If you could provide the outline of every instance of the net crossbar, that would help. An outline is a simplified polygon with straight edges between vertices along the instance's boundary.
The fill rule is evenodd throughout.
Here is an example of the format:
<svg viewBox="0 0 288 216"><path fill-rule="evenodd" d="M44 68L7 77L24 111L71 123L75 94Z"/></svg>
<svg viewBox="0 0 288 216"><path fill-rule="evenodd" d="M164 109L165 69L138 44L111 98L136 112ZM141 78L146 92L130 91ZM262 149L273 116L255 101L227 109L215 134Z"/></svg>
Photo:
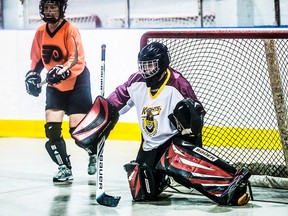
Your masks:
<svg viewBox="0 0 288 216"><path fill-rule="evenodd" d="M196 30L194 31L153 31L147 32L142 36L140 44L141 47L153 41L163 42L168 48L171 58L170 66L183 74L191 84L196 94L203 104L206 111L203 138L204 147L238 168L245 166L249 168L254 175L263 175L287 178L288 145L287 110L286 102L288 94L288 31L279 31L269 30L263 31L241 30Z"/></svg>
<svg viewBox="0 0 288 216"><path fill-rule="evenodd" d="M73 16L69 16L65 17L65 19L76 25L79 28L97 28L102 27L102 24L100 18L96 15L75 15ZM44 23L40 18L39 16L33 16L28 18L28 27L31 28L36 28L40 26L40 25Z"/></svg>
<svg viewBox="0 0 288 216"><path fill-rule="evenodd" d="M142 15L134 16L130 17L130 28L156 28L187 27L197 27L201 26L201 17L198 15L188 15L176 16L178 15L171 16L171 14L164 16L166 15L161 15L157 14L157 15L148 14L146 15ZM119 16L121 17L113 17L109 20L108 27L117 28L123 28L128 27L128 22L127 17L123 16ZM203 19L203 24L207 27L215 27L215 18L216 18L214 14L207 14L202 17Z"/></svg>

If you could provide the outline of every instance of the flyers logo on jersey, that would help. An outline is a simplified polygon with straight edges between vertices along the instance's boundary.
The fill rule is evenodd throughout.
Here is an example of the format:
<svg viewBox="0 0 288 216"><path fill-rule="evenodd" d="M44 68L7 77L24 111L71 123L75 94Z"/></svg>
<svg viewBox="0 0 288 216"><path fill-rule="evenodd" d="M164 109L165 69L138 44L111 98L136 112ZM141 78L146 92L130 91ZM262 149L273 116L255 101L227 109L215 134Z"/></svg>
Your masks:
<svg viewBox="0 0 288 216"><path fill-rule="evenodd" d="M158 126L158 122L154 117L160 114L161 110L161 106L157 106L153 107L144 107L141 114L142 122L142 126L144 130L145 130L148 135L152 136L157 133Z"/></svg>
<svg viewBox="0 0 288 216"><path fill-rule="evenodd" d="M47 45L43 45L42 48L42 57L44 61L45 64L49 64L51 60L55 61L56 62L60 62L63 58L63 54L61 50L58 46Z"/></svg>

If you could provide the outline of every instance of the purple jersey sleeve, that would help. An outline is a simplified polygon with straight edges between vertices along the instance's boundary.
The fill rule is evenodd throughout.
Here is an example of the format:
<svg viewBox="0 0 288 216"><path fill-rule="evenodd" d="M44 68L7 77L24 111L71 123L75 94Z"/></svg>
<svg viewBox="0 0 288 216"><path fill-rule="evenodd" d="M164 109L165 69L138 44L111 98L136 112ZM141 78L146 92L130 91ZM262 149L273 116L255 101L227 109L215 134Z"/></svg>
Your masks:
<svg viewBox="0 0 288 216"><path fill-rule="evenodd" d="M139 73L135 73L131 75L125 83L117 87L114 92L111 93L107 98L110 103L117 109L117 111L121 110L127 103L130 98L130 96L128 90L129 86L136 82L145 82L141 75Z"/></svg>

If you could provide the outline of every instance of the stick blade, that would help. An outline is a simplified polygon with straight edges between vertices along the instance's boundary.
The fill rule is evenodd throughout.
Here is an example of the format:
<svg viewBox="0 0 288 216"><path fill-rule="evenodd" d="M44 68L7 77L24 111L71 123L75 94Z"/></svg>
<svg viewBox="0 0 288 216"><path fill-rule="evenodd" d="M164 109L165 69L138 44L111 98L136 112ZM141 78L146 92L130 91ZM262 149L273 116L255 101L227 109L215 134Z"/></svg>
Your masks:
<svg viewBox="0 0 288 216"><path fill-rule="evenodd" d="M98 204L110 207L116 207L119 203L121 197L119 196L112 196L108 195L104 192L96 198L96 200L98 203Z"/></svg>

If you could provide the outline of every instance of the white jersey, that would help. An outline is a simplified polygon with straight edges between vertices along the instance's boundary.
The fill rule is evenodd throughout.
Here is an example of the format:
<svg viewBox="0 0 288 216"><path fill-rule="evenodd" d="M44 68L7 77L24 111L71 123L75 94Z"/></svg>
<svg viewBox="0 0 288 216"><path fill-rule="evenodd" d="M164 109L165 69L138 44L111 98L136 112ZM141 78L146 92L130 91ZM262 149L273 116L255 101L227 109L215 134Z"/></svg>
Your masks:
<svg viewBox="0 0 288 216"><path fill-rule="evenodd" d="M167 75L166 79L155 95L152 95L140 73L136 73L129 77L128 81L122 85L117 87L115 91L108 97L109 102L113 104L119 112L120 115L125 113L133 107L135 106L139 124L143 138L143 148L145 152L156 148L164 143L178 132L174 125L169 121L168 115L172 113L177 103L185 98L191 98L200 103L195 94L189 82L178 72L170 68L167 71Z"/></svg>

